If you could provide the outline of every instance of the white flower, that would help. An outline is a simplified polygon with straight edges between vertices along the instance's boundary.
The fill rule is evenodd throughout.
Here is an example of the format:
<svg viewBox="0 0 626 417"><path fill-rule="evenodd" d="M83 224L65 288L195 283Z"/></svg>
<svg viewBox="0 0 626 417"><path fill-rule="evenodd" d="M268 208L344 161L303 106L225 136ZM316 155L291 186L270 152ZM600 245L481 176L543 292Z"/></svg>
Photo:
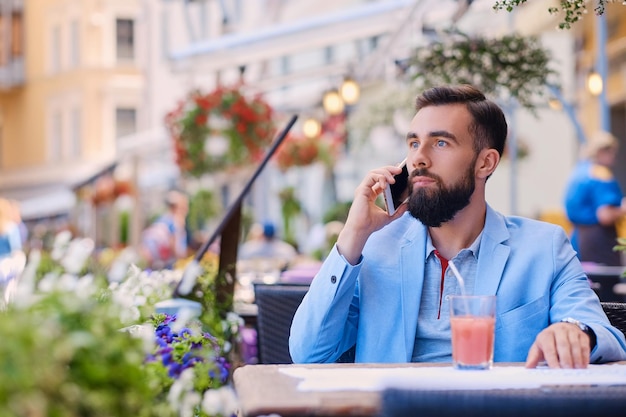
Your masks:
<svg viewBox="0 0 626 417"><path fill-rule="evenodd" d="M194 391L189 391L184 394L180 405L179 414L180 417L195 417L195 407L199 405L201 401L202 397L198 392Z"/></svg>
<svg viewBox="0 0 626 417"><path fill-rule="evenodd" d="M223 156L227 153L229 147L229 143L228 139L221 135L211 135L206 138L203 149L205 153L214 157L218 157Z"/></svg>
<svg viewBox="0 0 626 417"><path fill-rule="evenodd" d="M38 284L38 288L40 292L46 293L51 292L56 289L58 278L58 274L49 272L50 273L45 274Z"/></svg>
<svg viewBox="0 0 626 417"><path fill-rule="evenodd" d="M64 257L59 261L68 273L73 274L77 274L81 271L92 252L93 252L95 245L93 240L88 238L81 239L75 239L70 242Z"/></svg>
<svg viewBox="0 0 626 417"><path fill-rule="evenodd" d="M225 118L219 115L213 114L211 114L207 120L207 124L211 129L216 130L222 131L227 129L231 126L231 122L229 121Z"/></svg>
<svg viewBox="0 0 626 417"><path fill-rule="evenodd" d="M120 313L120 321L125 324L127 323L131 323L136 322L141 318L141 314L138 308L134 306L124 309L122 309Z"/></svg>
<svg viewBox="0 0 626 417"><path fill-rule="evenodd" d="M53 244L53 248L51 253L51 257L55 260L60 260L65 253L68 245L71 240L72 236L70 231L66 230L58 233L55 237Z"/></svg>
<svg viewBox="0 0 626 417"><path fill-rule="evenodd" d="M180 408L183 397L186 392L193 390L194 371L193 368L186 368L180 375L178 379L174 381L172 385L168 394L168 402L173 410L179 410Z"/></svg>
<svg viewBox="0 0 626 417"><path fill-rule="evenodd" d="M83 299L86 299L94 295L97 290L97 286L94 283L94 276L91 274L86 274L78 279L75 285L75 291L78 296Z"/></svg>
<svg viewBox="0 0 626 417"><path fill-rule="evenodd" d="M155 340L154 334L155 330L151 324L145 323L147 324L139 324L133 325L120 329L120 331L124 331L141 340L143 348L145 352L149 352L153 350L155 344L154 340Z"/></svg>
<svg viewBox="0 0 626 417"><path fill-rule="evenodd" d="M189 322L197 316L196 312L190 308L184 307L179 309L177 314L176 321L170 324L170 326L173 332L178 333L185 327L188 326Z"/></svg>
<svg viewBox="0 0 626 417"><path fill-rule="evenodd" d="M75 275L67 273L63 273L59 278L56 283L56 288L64 292L74 292L76 288L78 281L78 277Z"/></svg>
<svg viewBox="0 0 626 417"><path fill-rule="evenodd" d="M225 386L218 389L210 389L205 392L202 402L202 410L209 415L217 415L228 416L236 413L238 406L238 401L234 391L230 386Z"/></svg>

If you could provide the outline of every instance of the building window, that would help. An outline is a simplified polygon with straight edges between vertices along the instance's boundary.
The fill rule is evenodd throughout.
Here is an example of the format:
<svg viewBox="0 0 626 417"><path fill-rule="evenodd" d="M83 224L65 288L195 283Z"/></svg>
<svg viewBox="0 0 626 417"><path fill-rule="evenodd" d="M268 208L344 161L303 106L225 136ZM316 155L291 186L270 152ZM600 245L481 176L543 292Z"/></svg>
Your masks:
<svg viewBox="0 0 626 417"><path fill-rule="evenodd" d="M8 24L7 20L4 15L0 12L0 66L6 65L9 61L10 42L11 40L8 34Z"/></svg>
<svg viewBox="0 0 626 417"><path fill-rule="evenodd" d="M12 58L17 58L23 56L23 33L22 12L15 12L8 14L0 12L0 67L10 62Z"/></svg>
<svg viewBox="0 0 626 417"><path fill-rule="evenodd" d="M81 119L82 113L80 108L74 108L71 113L71 128L69 154L70 158L76 158L81 155L82 147L82 121Z"/></svg>
<svg viewBox="0 0 626 417"><path fill-rule="evenodd" d="M137 132L137 112L135 108L116 108L116 138L118 138L132 134Z"/></svg>
<svg viewBox="0 0 626 417"><path fill-rule="evenodd" d="M3 148L4 144L3 135L4 130L3 128L1 114L0 115L0 167L1 169L4 165L3 164Z"/></svg>
<svg viewBox="0 0 626 417"><path fill-rule="evenodd" d="M11 49L13 57L19 57L23 55L23 15L21 11L19 12L14 12L12 15L11 38L12 42Z"/></svg>
<svg viewBox="0 0 626 417"><path fill-rule="evenodd" d="M130 19L116 19L116 42L117 60L130 60L134 59L135 52L134 49L134 20Z"/></svg>
<svg viewBox="0 0 626 417"><path fill-rule="evenodd" d="M61 63L61 28L58 26L53 26L50 41L51 42L50 49L51 59L50 64L50 68L52 73L56 73L60 71Z"/></svg>
<svg viewBox="0 0 626 417"><path fill-rule="evenodd" d="M62 121L62 114L60 110L54 110L51 117L50 137L48 153L48 160L53 162L60 161L62 154L63 130Z"/></svg>
<svg viewBox="0 0 626 417"><path fill-rule="evenodd" d="M78 68L80 65L80 47L81 43L80 32L80 26L78 20L73 20L70 24L70 40L69 38L70 46L70 66L73 68Z"/></svg>

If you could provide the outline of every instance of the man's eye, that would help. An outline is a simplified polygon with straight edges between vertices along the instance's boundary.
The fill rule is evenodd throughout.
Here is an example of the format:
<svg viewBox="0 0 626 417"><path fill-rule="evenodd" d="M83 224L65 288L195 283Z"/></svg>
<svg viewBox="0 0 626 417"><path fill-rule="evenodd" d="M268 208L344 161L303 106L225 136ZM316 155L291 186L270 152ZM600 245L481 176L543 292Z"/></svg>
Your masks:
<svg viewBox="0 0 626 417"><path fill-rule="evenodd" d="M409 147L413 149L415 149L419 147L419 142L415 141L411 141L410 143L409 141Z"/></svg>
<svg viewBox="0 0 626 417"><path fill-rule="evenodd" d="M439 147L445 147L447 144L448 143L443 140L439 140L436 142L436 146Z"/></svg>

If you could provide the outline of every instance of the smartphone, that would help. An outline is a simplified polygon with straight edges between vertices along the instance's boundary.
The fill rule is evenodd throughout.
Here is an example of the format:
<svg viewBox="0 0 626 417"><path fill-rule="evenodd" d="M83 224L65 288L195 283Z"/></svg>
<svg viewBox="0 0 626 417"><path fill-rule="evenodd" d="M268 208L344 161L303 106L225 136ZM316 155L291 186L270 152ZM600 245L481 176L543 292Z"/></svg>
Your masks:
<svg viewBox="0 0 626 417"><path fill-rule="evenodd" d="M389 184L385 187L383 195L386 209L389 215L392 216L400 205L408 197L408 169L406 165L406 158L396 166L403 168L400 174L394 176L396 182L393 184Z"/></svg>

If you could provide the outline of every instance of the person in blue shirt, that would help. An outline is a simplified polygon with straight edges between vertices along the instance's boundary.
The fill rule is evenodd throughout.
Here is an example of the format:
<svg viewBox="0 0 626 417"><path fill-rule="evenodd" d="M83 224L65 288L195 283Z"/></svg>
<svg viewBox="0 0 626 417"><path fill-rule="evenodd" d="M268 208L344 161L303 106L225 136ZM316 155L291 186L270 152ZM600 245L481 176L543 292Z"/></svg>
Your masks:
<svg viewBox="0 0 626 417"><path fill-rule="evenodd" d="M354 353L354 362L451 362L450 323L448 296L462 293L449 262L453 261L465 280L465 294L497 296L494 354L494 362L523 362L530 368L544 362L550 367L585 368L590 363L626 360L626 341L623 333L611 325L563 229L556 225L516 216L505 216L489 206L485 200L486 182L496 169L504 151L508 128L503 111L476 88L468 85L436 87L423 92L416 100L416 112L406 136L407 166L409 173L409 199L391 216L376 203L380 195L402 169L392 165L371 170L358 186L344 226L293 318L289 342L291 357L295 363L336 362L347 352Z"/></svg>
<svg viewBox="0 0 626 417"><path fill-rule="evenodd" d="M567 216L573 225L572 243L577 251L581 262L590 262L612 266L621 266L622 262L620 253L612 249L617 243L616 223L622 216L626 216L626 202L620 187L611 170L615 162L618 149L618 141L611 133L600 131L590 137L584 149L586 157L578 163L571 175L566 189L565 206Z"/></svg>
<svg viewBox="0 0 626 417"><path fill-rule="evenodd" d="M189 206L188 197L182 192L175 190L171 190L166 194L165 203L167 207L167 212L161 215L142 232L142 255L150 267L155 269L164 268L172 268L176 261L187 256L187 245L186 218Z"/></svg>
<svg viewBox="0 0 626 417"><path fill-rule="evenodd" d="M8 200L4 199L0 199L0 259L11 256L14 252L22 250L22 242L18 225L13 220L13 210L12 203Z"/></svg>
<svg viewBox="0 0 626 417"><path fill-rule="evenodd" d="M243 243L240 248L238 257L243 260L260 259L258 258L271 259L276 261L284 267L290 264L297 257L297 251L292 245L280 239L276 234L276 228L272 222L265 222L262 227L262 235L255 239L251 239Z"/></svg>

